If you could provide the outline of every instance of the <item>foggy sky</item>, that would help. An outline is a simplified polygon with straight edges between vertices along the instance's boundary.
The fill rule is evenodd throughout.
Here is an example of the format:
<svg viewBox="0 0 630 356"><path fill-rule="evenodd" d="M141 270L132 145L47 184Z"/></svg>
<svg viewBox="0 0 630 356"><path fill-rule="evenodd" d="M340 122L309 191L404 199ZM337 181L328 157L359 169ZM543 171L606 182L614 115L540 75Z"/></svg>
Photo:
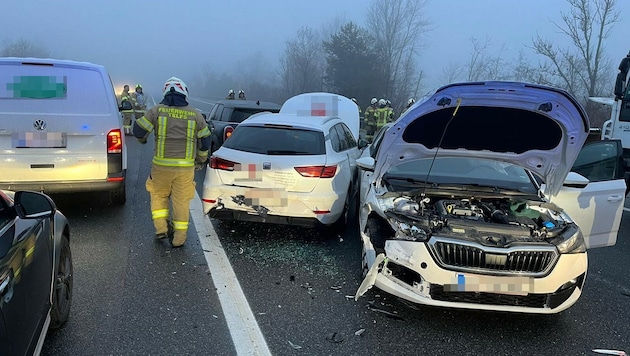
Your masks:
<svg viewBox="0 0 630 356"><path fill-rule="evenodd" d="M200 74L205 64L217 72L233 72L238 61L254 59L254 53L262 54L273 67L284 50L286 40L294 38L298 29L306 25L318 30L338 16L365 26L366 11L371 0L184 0L180 1L146 0L66 0L56 1L34 0L4 0L0 14L0 44L23 38L45 47L53 57L98 63L106 67L116 85L142 83L145 88L158 87L170 76L178 76L187 81ZM425 7L431 30L425 34L418 65L425 73L424 89L428 90L442 84L445 64L466 62L472 50L471 37L484 41L489 36L492 51L498 53L503 45L505 56L515 59L520 49L532 54L528 48L536 34L571 46L551 21L561 24L560 11L568 12L569 7L565 0L542 1L477 0L430 0ZM621 17L605 46L615 68L630 49L630 40L621 33L630 29L630 7L625 0L618 0ZM537 63L543 57L533 57L532 63Z"/></svg>

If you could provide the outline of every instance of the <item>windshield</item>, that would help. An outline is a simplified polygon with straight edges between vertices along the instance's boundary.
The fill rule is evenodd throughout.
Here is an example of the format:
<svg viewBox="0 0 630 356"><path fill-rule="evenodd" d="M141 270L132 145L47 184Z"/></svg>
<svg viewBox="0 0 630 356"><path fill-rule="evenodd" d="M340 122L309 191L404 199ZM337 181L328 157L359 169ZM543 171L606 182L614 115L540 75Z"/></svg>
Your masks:
<svg viewBox="0 0 630 356"><path fill-rule="evenodd" d="M404 181L405 189L411 184L422 184L427 183L437 187L448 185L466 185L511 190L531 194L536 194L537 190L527 171L516 165L494 160L475 158L451 157L435 158L434 164L432 159L421 159L405 162L392 167L384 174L383 178L395 187L400 184L395 181Z"/></svg>
<svg viewBox="0 0 630 356"><path fill-rule="evenodd" d="M247 152L271 155L322 155L326 153L325 148L325 139L322 131L318 131L280 127L245 126L241 125L235 129L233 134L225 141L224 146L229 148Z"/></svg>

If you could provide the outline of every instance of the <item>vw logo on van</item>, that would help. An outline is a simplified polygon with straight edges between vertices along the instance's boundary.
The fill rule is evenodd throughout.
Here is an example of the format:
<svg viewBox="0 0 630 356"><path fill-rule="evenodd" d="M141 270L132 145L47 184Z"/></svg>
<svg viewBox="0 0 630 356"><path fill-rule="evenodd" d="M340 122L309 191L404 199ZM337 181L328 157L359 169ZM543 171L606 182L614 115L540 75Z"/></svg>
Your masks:
<svg viewBox="0 0 630 356"><path fill-rule="evenodd" d="M41 119L38 119L34 121L33 125L36 130L41 131L45 129L47 125L45 121Z"/></svg>

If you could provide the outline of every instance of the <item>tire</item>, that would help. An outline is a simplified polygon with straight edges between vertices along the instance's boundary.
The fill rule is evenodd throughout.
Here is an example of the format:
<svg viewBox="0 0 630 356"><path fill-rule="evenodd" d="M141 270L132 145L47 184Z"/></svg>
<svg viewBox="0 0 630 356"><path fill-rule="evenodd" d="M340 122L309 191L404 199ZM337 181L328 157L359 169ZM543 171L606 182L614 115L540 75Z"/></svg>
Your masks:
<svg viewBox="0 0 630 356"><path fill-rule="evenodd" d="M362 266L362 274L361 276L363 280L366 276L369 270L369 268L367 264L367 259L365 245L366 244L362 243L362 262L361 260Z"/></svg>
<svg viewBox="0 0 630 356"><path fill-rule="evenodd" d="M63 326L68 321L72 301L73 289L73 271L72 256L68 237L62 236L59 259L56 264L55 279L53 284L52 299L51 318L50 329L57 329Z"/></svg>

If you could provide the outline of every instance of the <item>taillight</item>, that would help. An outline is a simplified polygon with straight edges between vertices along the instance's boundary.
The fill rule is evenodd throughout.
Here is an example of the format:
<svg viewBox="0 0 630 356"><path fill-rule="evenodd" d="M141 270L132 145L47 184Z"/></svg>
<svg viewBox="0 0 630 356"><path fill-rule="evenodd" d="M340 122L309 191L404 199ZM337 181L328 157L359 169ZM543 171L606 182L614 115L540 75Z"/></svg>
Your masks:
<svg viewBox="0 0 630 356"><path fill-rule="evenodd" d="M119 129L114 129L110 131L109 131L107 135L107 153L121 153L122 151L122 137L121 130Z"/></svg>
<svg viewBox="0 0 630 356"><path fill-rule="evenodd" d="M299 167L295 167L295 170L301 175L305 177L333 178L335 174L337 169L337 165L333 165L331 166L313 166Z"/></svg>
<svg viewBox="0 0 630 356"><path fill-rule="evenodd" d="M227 160L213 156L211 156L210 161L210 167L213 169L217 169L231 171L235 171L235 166L239 164L228 160Z"/></svg>
<svg viewBox="0 0 630 356"><path fill-rule="evenodd" d="M235 129L231 126L226 126L224 129L224 141L228 139L232 134L234 130Z"/></svg>

